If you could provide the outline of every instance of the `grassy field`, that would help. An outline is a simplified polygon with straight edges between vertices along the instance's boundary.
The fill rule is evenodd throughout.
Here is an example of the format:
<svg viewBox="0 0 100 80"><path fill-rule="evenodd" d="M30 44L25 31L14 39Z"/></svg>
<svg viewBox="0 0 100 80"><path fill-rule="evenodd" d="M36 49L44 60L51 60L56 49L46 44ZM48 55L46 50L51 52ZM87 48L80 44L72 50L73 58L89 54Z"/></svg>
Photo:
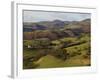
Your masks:
<svg viewBox="0 0 100 80"><path fill-rule="evenodd" d="M81 57L83 56L76 56L69 59L65 61L60 60L50 55L46 55L48 56L43 57L39 60L36 62L35 63L35 64L39 64L40 65L36 68L52 68L56 67L54 68L59 67L69 67L82 66L87 66L90 62L90 60L89 59L85 59ZM59 64L59 65L58 66L58 64Z"/></svg>
<svg viewBox="0 0 100 80"><path fill-rule="evenodd" d="M89 48L90 44L87 40L87 42L79 45L75 45L70 47L63 48L66 50L69 57L65 60L60 59L49 54L51 53L48 53L48 55L43 56L37 60L35 62L34 60L30 62L26 63L31 65L28 66L32 66L37 65L36 67L28 67L25 65L23 65L27 67L25 68L35 68L33 69L40 68L50 68L65 67L73 67L77 66L75 67L82 66L88 66L92 63L90 63L91 58L90 60L90 55L88 53ZM31 49L24 49L24 58L28 58L36 56L37 54L43 51L43 48L42 50L38 50L34 49L35 50ZM60 44L59 43L59 42L54 41L54 43ZM27 62L25 61L24 61L25 63Z"/></svg>
<svg viewBox="0 0 100 80"><path fill-rule="evenodd" d="M88 34L81 34L81 36L79 37L68 37L60 38L55 40L51 40L47 38L36 39L30 40L24 40L23 43L23 64L24 62L23 67L25 69L30 69L45 68L49 68L66 67L73 67L86 66L90 66L91 64L90 43L90 35Z"/></svg>

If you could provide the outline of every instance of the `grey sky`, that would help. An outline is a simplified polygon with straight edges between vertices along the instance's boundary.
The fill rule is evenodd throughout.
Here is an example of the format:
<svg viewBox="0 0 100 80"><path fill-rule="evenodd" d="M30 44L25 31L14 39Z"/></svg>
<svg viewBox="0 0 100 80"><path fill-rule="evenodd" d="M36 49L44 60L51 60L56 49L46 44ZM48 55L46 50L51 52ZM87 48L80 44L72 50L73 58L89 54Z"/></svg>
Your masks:
<svg viewBox="0 0 100 80"><path fill-rule="evenodd" d="M27 10L23 11L23 21L26 22L33 22L46 21L60 20L65 21L78 21L86 19L91 17L92 16L88 13L73 13L69 12L71 13L67 12L66 13L62 12L53 12L39 11L30 11Z"/></svg>

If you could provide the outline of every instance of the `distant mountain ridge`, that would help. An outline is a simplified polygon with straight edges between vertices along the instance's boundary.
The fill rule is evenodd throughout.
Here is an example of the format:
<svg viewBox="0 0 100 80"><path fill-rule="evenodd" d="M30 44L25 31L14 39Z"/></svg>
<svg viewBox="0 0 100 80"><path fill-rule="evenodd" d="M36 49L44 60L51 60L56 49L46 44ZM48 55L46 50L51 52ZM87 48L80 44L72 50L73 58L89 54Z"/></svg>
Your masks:
<svg viewBox="0 0 100 80"><path fill-rule="evenodd" d="M34 30L52 30L57 29L68 28L66 27L71 28L80 27L86 24L89 25L90 25L90 19L84 19L86 20L78 21L63 21L59 20L49 21L43 21L35 23L31 23L25 22L23 24L23 31L26 32L30 32Z"/></svg>
<svg viewBox="0 0 100 80"><path fill-rule="evenodd" d="M90 33L91 27L90 28L91 24L91 20L90 19L86 19L81 21L77 21L67 22L66 20L66 23L63 21L56 20L51 22L52 21L48 22L50 21L42 22L34 23L28 24L30 23L26 24L26 22L23 27L25 28L23 28L24 32L24 39L26 39L27 41L27 39L42 38L48 38L52 40L53 40L63 37L69 37L80 36L81 33Z"/></svg>

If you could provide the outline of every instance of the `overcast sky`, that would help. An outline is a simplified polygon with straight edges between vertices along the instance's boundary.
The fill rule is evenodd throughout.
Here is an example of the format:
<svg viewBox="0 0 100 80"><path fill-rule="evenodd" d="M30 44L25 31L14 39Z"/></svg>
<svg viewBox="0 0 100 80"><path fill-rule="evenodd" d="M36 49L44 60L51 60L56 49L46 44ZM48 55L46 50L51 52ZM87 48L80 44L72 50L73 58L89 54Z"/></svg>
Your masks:
<svg viewBox="0 0 100 80"><path fill-rule="evenodd" d="M30 11L26 10L24 11L23 12L23 21L26 22L34 22L47 21L59 20L66 21L80 21L91 17L92 16L88 13L71 13L65 12L67 13L61 12L53 12L39 11Z"/></svg>

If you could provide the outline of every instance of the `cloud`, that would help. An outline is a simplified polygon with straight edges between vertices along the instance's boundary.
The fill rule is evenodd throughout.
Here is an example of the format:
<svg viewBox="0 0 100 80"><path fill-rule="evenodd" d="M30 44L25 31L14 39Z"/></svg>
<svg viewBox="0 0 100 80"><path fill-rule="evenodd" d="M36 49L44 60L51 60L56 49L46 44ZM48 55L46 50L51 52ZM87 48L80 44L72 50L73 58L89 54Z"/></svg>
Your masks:
<svg viewBox="0 0 100 80"><path fill-rule="evenodd" d="M29 10L25 11L27 10L23 11L23 21L26 22L33 22L46 21L50 21L58 19L58 20L69 21L78 21L88 18L89 18L92 16L88 13L77 13L73 12L75 13L69 12L71 13L67 12L66 13L64 12L53 12L39 11L27 11Z"/></svg>

